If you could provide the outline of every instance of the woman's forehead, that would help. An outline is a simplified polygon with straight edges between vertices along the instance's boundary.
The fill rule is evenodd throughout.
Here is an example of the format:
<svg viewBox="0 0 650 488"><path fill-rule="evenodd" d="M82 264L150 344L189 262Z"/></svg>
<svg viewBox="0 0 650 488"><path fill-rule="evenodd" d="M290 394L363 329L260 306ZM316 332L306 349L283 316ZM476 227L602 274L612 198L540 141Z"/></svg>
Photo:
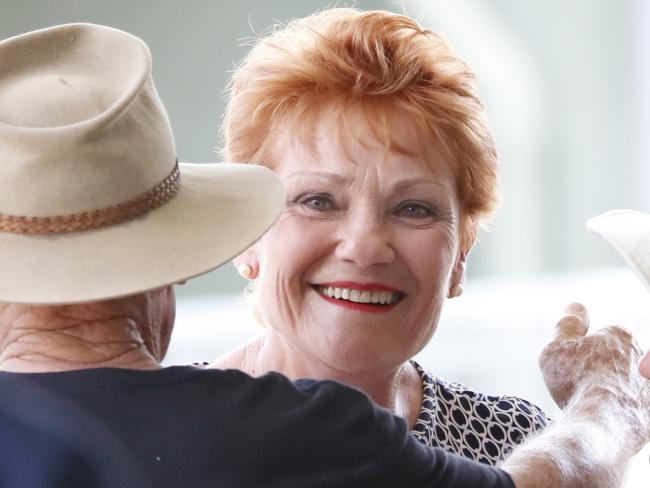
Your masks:
<svg viewBox="0 0 650 488"><path fill-rule="evenodd" d="M339 188L346 187L355 188L359 191L372 190L392 191L400 189L413 188L417 182L430 183L450 189L454 186L455 180L448 167L439 160L424 160L416 156L387 151L380 145L368 148L361 146L353 147L349 154L344 155L341 151L326 145L318 144L315 151L297 141L285 150L277 165L274 169L288 186L295 187L324 185Z"/></svg>
<svg viewBox="0 0 650 488"><path fill-rule="evenodd" d="M408 120L399 120L399 113L390 120L380 121L377 125L361 109L341 111L329 109L300 122L294 121L290 124L285 125L276 137L273 159L276 167L291 158L307 167L317 163L325 168L329 166L343 163L362 166L375 165L381 167L387 165L424 166L439 174L441 166L449 166L449 159L444 156L439 145L434 143L435 138Z"/></svg>

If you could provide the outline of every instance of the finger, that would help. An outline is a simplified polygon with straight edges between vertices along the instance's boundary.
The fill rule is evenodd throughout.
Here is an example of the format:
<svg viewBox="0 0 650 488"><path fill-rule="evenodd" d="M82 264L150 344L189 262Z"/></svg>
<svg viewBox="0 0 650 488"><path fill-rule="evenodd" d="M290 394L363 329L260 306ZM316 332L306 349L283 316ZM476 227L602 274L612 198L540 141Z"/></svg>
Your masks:
<svg viewBox="0 0 650 488"><path fill-rule="evenodd" d="M585 336L587 328L582 318L579 315L569 314L561 318L555 329L554 340L576 339Z"/></svg>
<svg viewBox="0 0 650 488"><path fill-rule="evenodd" d="M585 306L577 302L573 302L566 306L563 312L568 315L576 315L580 317L585 327L588 329L590 324L590 318L587 310Z"/></svg>
<svg viewBox="0 0 650 488"><path fill-rule="evenodd" d="M643 357L642 358L639 365L639 371L643 377L647 378L645 379L650 379L650 351L647 351Z"/></svg>

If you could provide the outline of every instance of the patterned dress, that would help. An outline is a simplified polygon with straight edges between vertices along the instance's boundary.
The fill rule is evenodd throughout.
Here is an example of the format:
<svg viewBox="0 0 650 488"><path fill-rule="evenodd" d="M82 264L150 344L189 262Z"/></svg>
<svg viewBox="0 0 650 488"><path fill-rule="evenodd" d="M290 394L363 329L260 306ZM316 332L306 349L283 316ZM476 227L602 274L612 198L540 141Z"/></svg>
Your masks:
<svg viewBox="0 0 650 488"><path fill-rule="evenodd" d="M550 421L541 409L523 399L511 396L492 396L475 392L460 384L447 382L433 376L422 369L418 363L412 361L422 379L423 389L423 401L421 411L411 433L421 442L431 447L440 447L446 450L489 465L495 465L506 457L512 449L531 433L544 428Z"/></svg>

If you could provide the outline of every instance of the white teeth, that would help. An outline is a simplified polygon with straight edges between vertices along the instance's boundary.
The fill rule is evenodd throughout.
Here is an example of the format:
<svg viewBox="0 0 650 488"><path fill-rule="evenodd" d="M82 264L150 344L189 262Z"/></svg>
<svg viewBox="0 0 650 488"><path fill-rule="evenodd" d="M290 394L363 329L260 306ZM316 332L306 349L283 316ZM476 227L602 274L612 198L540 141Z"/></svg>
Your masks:
<svg viewBox="0 0 650 488"><path fill-rule="evenodd" d="M347 300L358 303L389 304L396 302L399 298L399 294L395 292L385 291L380 291L358 290L346 288L340 288L328 286L323 286L319 288L321 292L327 296L337 299Z"/></svg>

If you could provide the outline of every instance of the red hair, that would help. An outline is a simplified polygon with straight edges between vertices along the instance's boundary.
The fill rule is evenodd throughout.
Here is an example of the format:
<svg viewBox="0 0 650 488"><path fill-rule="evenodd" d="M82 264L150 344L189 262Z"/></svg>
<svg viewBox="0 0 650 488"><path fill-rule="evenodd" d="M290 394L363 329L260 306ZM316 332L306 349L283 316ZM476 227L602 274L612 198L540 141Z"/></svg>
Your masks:
<svg viewBox="0 0 650 488"><path fill-rule="evenodd" d="M375 136L391 150L412 151L391 138L391 124L399 123L395 114L408 117L420 133L430 135L424 140L439 144L453 166L461 209L461 246L465 251L470 248L485 217L493 211L498 201L497 152L475 84L475 76L444 36L425 29L408 17L384 11L363 12L347 8L335 8L296 20L260 39L233 73L224 123L224 156L229 161L270 164L275 131L288 126L307 128L326 106L336 105L345 109L354 105L361 107Z"/></svg>

